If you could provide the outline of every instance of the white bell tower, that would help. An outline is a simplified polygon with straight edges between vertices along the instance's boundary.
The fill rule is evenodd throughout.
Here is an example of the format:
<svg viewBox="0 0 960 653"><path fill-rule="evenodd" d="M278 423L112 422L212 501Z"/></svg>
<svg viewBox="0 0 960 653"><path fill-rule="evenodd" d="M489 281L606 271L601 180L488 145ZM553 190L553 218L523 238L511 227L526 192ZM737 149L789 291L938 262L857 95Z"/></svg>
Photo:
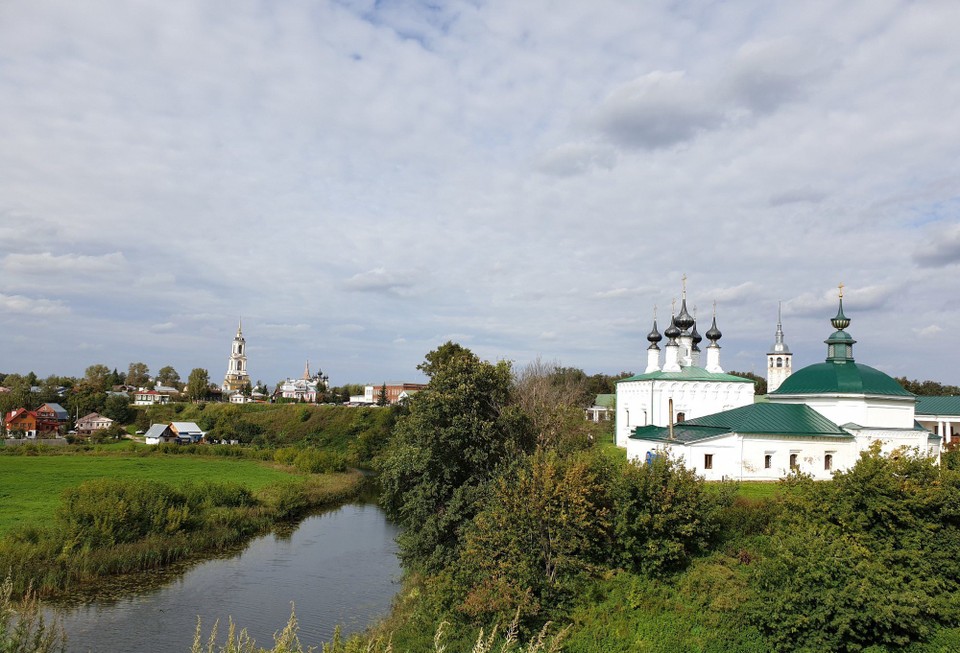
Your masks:
<svg viewBox="0 0 960 653"><path fill-rule="evenodd" d="M767 375L767 393L773 392L792 374L792 355L784 341L781 316L781 306L778 302L778 320L774 343L767 355L768 362Z"/></svg>
<svg viewBox="0 0 960 653"><path fill-rule="evenodd" d="M238 329L232 344L231 353L228 363L228 367L222 387L223 394L241 391L249 382L249 375L247 369L247 360L245 350L245 340L242 334L242 320L238 322Z"/></svg>

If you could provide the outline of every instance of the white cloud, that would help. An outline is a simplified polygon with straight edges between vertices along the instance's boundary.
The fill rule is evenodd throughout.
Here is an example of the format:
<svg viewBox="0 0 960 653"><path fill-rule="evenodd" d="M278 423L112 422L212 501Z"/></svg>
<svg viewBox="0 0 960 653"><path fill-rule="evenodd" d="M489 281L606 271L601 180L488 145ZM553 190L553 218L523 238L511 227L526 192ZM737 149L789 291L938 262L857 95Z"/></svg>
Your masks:
<svg viewBox="0 0 960 653"><path fill-rule="evenodd" d="M33 298L20 295L8 295L0 293L0 311L14 314L47 317L67 316L70 312L69 308L61 301L42 298Z"/></svg>
<svg viewBox="0 0 960 653"><path fill-rule="evenodd" d="M761 369L780 298L796 357L821 360L823 331L836 308L836 283L848 282L845 305L857 325L858 360L957 384L960 358L906 346L915 325L960 323L950 272L960 256L957 222L960 81L954 73L960 50L951 28L960 18L960 7L942 3L715 3L690 11L687 5L646 3L452 2L430 9L416 4L295 0L267 5L241 0L229 8L178 0L115 4L35 0L3 5L0 32L0 293L49 302L47 315L0 314L0 340L28 342L9 353L5 371L80 373L93 361L123 368L132 360L221 373L238 317L243 314L252 374L269 380L298 372L307 353L336 383L411 376L424 353L451 337L492 358L522 359L536 353L593 371L639 369L654 303L663 317L686 272L690 299L705 316L716 297L728 352L754 352ZM80 352L78 342L103 348Z"/></svg>

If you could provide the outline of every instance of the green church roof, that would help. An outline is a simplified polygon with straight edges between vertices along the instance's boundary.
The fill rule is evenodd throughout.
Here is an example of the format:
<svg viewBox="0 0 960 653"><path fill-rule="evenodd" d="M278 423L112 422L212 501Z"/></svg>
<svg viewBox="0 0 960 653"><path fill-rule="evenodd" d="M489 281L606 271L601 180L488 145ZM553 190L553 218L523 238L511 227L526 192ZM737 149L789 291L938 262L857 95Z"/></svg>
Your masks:
<svg viewBox="0 0 960 653"><path fill-rule="evenodd" d="M908 392L892 377L872 367L848 360L840 362L827 362L807 366L793 373L770 395L849 394L913 397L912 393Z"/></svg>
<svg viewBox="0 0 960 653"><path fill-rule="evenodd" d="M955 415L960 416L960 396L918 396L915 412L916 415Z"/></svg>
<svg viewBox="0 0 960 653"><path fill-rule="evenodd" d="M616 401L616 394L597 394L594 401L594 405L597 406L609 408L614 408Z"/></svg>
<svg viewBox="0 0 960 653"><path fill-rule="evenodd" d="M673 441L683 443L692 442L728 433L812 436L851 439L851 435L816 411L803 404L762 403L749 405L685 421L675 425ZM670 442L668 427L647 426L636 428L630 438Z"/></svg>
<svg viewBox="0 0 960 653"><path fill-rule="evenodd" d="M696 381L702 381L748 383L753 383L752 380L737 376L723 373L716 373L708 372L702 368L691 366L681 368L681 372L671 372L657 371L641 374L618 380L617 383L632 381L657 380Z"/></svg>

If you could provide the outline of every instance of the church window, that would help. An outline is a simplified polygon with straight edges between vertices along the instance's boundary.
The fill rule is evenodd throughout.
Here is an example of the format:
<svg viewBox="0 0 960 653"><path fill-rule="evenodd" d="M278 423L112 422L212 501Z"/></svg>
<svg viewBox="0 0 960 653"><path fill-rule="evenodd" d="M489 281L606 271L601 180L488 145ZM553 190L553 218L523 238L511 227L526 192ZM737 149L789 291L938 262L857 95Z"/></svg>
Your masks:
<svg viewBox="0 0 960 653"><path fill-rule="evenodd" d="M791 470L797 470L799 466L798 465L798 453L791 453L789 459L789 465Z"/></svg>
<svg viewBox="0 0 960 653"><path fill-rule="evenodd" d="M776 367L780 368L783 367L783 359L780 357L779 356L776 360Z"/></svg>
<svg viewBox="0 0 960 653"><path fill-rule="evenodd" d="M678 412L676 418L676 423L680 423L685 421L685 412Z"/></svg>
<svg viewBox="0 0 960 653"><path fill-rule="evenodd" d="M767 469L771 469L772 467L772 454L765 454L764 459L764 468Z"/></svg>
<svg viewBox="0 0 960 653"><path fill-rule="evenodd" d="M713 454L704 454L704 469L713 469Z"/></svg>
<svg viewBox="0 0 960 653"><path fill-rule="evenodd" d="M833 453L827 453L824 457L824 469L830 471L833 467Z"/></svg>

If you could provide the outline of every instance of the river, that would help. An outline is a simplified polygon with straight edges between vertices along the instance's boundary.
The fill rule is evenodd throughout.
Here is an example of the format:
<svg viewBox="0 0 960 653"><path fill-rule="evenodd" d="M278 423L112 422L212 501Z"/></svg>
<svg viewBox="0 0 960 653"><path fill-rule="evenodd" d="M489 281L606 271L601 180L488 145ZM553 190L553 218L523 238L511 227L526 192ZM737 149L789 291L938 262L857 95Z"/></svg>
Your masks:
<svg viewBox="0 0 960 653"><path fill-rule="evenodd" d="M189 652L199 616L205 637L218 619L221 643L230 617L262 646L272 645L274 633L286 625L293 602L300 627L299 636L304 648L328 641L339 623L345 634L363 630L368 624L387 613L399 585L400 570L394 540L397 530L374 503L354 503L304 519L291 533L261 536L237 553L154 574L139 574L56 606L68 638L68 653L105 652L132 653Z"/></svg>

